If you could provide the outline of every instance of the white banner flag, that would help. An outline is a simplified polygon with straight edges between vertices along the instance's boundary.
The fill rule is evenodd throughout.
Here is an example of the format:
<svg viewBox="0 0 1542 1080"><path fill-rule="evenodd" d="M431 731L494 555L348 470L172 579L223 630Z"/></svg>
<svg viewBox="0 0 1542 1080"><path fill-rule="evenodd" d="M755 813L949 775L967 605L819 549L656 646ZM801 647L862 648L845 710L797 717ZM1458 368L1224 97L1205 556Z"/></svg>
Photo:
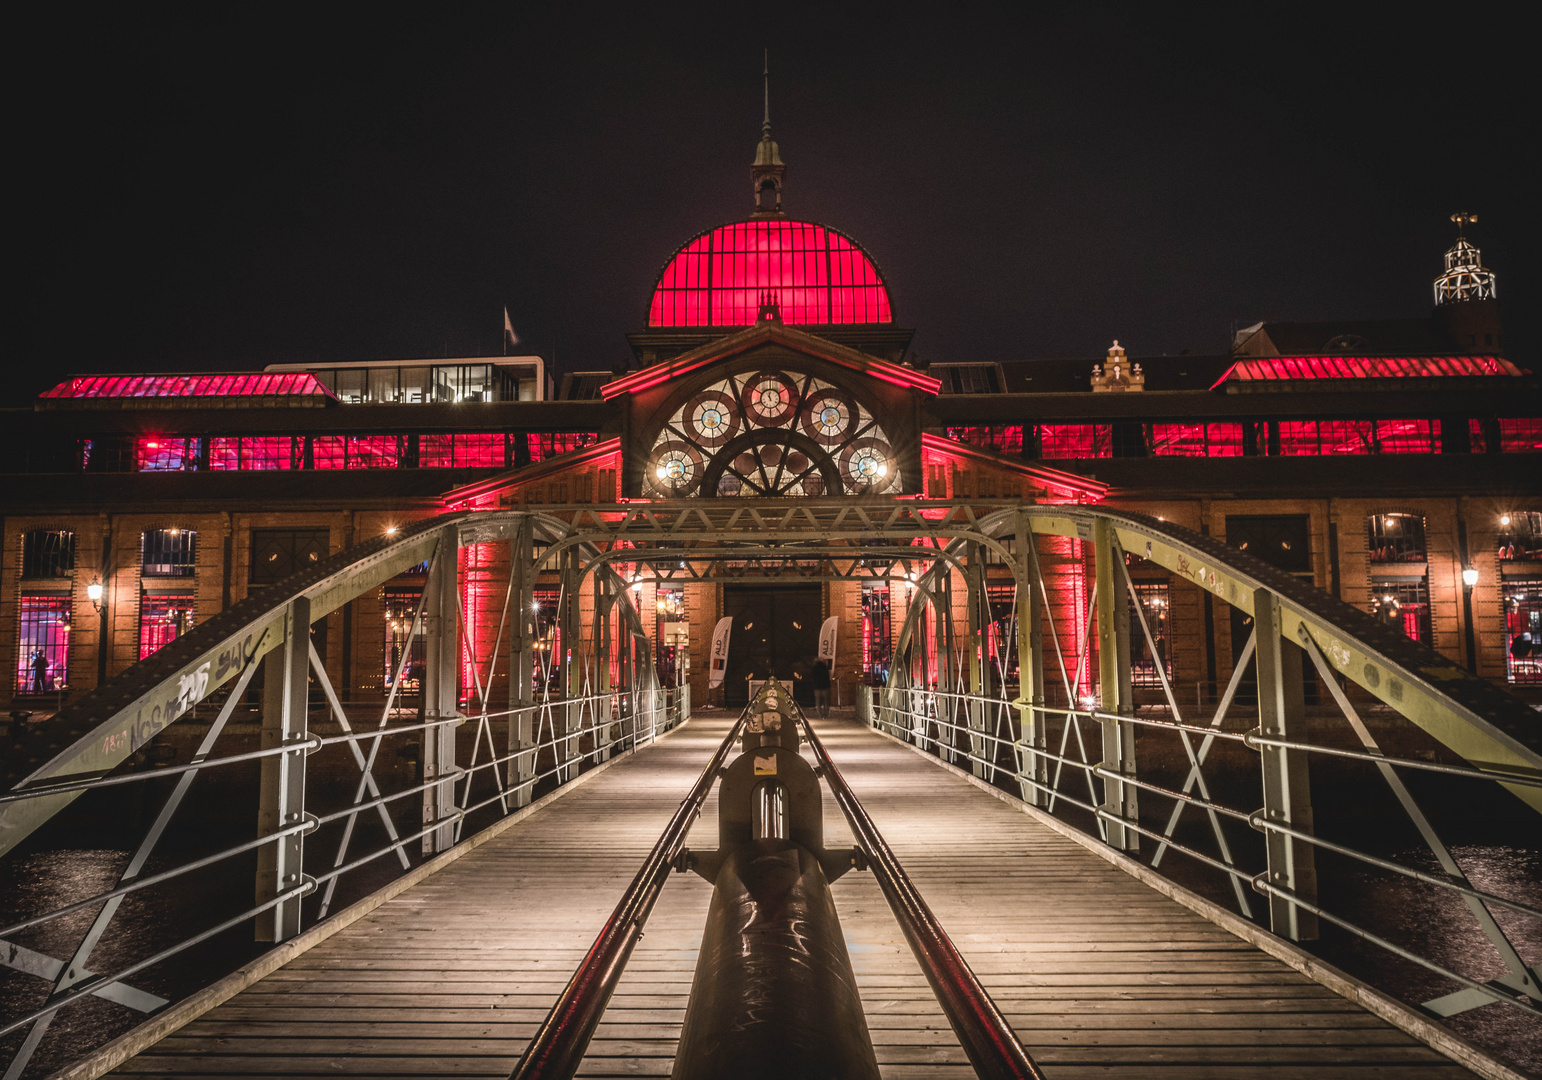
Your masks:
<svg viewBox="0 0 1542 1080"><path fill-rule="evenodd" d="M728 654L730 633L733 621L732 617L724 617L717 622L713 635L709 663L709 688L716 688L722 683L726 673L726 662Z"/></svg>
<svg viewBox="0 0 1542 1080"><path fill-rule="evenodd" d="M817 655L819 659L825 661L833 671L835 661L838 617L832 616L824 621L820 629Z"/></svg>

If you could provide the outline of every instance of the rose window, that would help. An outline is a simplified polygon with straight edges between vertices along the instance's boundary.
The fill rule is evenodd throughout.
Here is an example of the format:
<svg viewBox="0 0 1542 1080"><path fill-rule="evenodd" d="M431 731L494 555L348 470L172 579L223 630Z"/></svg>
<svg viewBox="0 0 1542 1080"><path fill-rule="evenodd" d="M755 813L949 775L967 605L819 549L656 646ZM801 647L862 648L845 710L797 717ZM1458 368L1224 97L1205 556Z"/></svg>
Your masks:
<svg viewBox="0 0 1542 1080"><path fill-rule="evenodd" d="M746 376L731 376L692 395L665 420L655 439L643 482L648 493L666 499L686 496L811 497L849 493L871 494L899 489L899 470L889 443L873 417L846 391L812 375L763 368Z"/></svg>

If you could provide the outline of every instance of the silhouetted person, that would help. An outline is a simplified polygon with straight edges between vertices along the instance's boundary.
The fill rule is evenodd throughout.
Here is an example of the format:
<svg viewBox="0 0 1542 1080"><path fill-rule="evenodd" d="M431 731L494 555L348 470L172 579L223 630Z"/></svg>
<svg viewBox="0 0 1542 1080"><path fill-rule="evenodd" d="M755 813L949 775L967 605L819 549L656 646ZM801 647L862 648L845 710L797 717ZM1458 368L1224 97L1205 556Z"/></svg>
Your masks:
<svg viewBox="0 0 1542 1080"><path fill-rule="evenodd" d="M815 662L810 672L809 680L814 696L815 707L819 709L821 718L828 716L829 694L831 682L829 667L822 658Z"/></svg>
<svg viewBox="0 0 1542 1080"><path fill-rule="evenodd" d="M44 653L40 650L36 650L33 655L31 666L33 673L33 693L42 694L47 692L47 678L49 667L49 663Z"/></svg>

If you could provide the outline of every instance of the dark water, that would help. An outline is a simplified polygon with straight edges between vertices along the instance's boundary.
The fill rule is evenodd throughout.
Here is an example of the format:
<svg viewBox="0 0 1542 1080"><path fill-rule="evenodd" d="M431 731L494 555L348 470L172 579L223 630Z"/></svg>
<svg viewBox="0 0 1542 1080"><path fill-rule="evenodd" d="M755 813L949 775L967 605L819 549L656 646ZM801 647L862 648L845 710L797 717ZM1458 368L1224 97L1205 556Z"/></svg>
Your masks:
<svg viewBox="0 0 1542 1080"><path fill-rule="evenodd" d="M175 782L165 778L84 796L0 863L0 925L110 889ZM1408 948L1476 979L1498 976L1504 968L1461 898L1332 853L1317 853L1321 901L1326 908ZM1404 773L1410 788L1476 888L1542 907L1542 833L1535 813L1495 785ZM256 857L249 853L129 897L88 963L91 970L112 972L252 905ZM1319 835L1439 875L1438 864L1373 767L1318 757L1312 760L1312 792ZM144 874L154 874L255 835L258 765L253 763L207 772L198 779ZM1317 955L1407 1002L1417 1003L1459 988L1448 980L1325 924L1320 940L1307 946ZM129 984L175 1001L261 953L248 924L130 978ZM25 1076L46 1075L139 1022L141 1013L91 997L60 1012ZM1542 1024L1504 1005L1489 1005L1446 1021L1453 1030L1527 1071L1542 1072ZM1258 757L1238 745L1217 742L1205 770L1213 799L1241 810L1261 806ZM308 758L308 807L321 813L351 803L360 774L346 746L332 746ZM1174 788L1182 785L1188 761L1172 734L1142 731L1136 740L1141 779ZM61 959L69 956L96 913L89 909L12 936L10 942ZM1238 905L1224 876L1174 850L1164 856L1160 872L1231 910ZM32 975L0 968L0 1016L14 1018L44 1003L48 984ZM405 735L383 751L375 773L386 792L417 784L415 737ZM345 877L331 911L369 894L402 871L393 855ZM1542 921L1500 910L1494 915L1528 963L1542 961ZM1243 823L1222 824L1238 865L1253 874L1264 867L1263 837ZM1175 838L1212 856L1218 853L1208 819L1191 807L1184 814ZM332 866L341 832L339 823L306 838L308 873ZM376 812L361 814L351 849L353 857L382 846L387 836ZM392 817L401 835L418 831L421 802L414 794L394 804ZM1171 803L1142 793L1141 824L1159 831L1166 825ZM256 725L245 723L222 738L221 754L256 748ZM1398 744L1383 738L1388 753L1427 756L1441 752L1415 732ZM200 733L191 725L179 737L177 760L186 760ZM470 759L475 730L468 724L459 731L458 761ZM0 1062L8 1062L22 1040L20 1032L0 1039ZM1087 828L1091 817L1063 804L1056 815ZM1248 892L1256 922L1266 921L1264 898ZM467 824L472 831L496 820L496 805ZM1085 799L1085 783L1069 774L1064 789ZM1329 727L1313 736L1345 745L1342 731ZM314 919L321 898L306 900L306 925ZM492 794L491 779L483 772L475 792ZM1089 752L1096 752L1097 731L1085 730ZM1149 862L1154 845L1144 840L1140 857ZM409 859L415 865L423 858L414 842Z"/></svg>

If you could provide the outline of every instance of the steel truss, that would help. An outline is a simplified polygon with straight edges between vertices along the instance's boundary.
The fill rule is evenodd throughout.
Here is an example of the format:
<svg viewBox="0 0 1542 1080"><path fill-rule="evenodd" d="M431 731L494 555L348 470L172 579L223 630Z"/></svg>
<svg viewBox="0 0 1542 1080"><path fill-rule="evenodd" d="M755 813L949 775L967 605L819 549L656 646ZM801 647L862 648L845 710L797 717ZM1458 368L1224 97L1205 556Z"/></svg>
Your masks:
<svg viewBox="0 0 1542 1080"><path fill-rule="evenodd" d="M536 782L571 779L584 763L631 750L689 714L688 695L658 686L644 625L629 596L629 583L897 578L915 583L887 688L859 699L871 720L1051 812L1062 804L1091 815L1102 841L1134 854L1147 839L1155 866L1173 848L1227 875L1241 912L1251 913L1249 890L1265 899L1274 931L1297 940L1316 936L1318 919L1348 925L1317 903L1315 849L1346 850L1314 835L1306 776L1310 754L1352 754L1306 742L1300 672L1305 657L1321 675L1364 749L1435 853L1444 877L1357 852L1352 857L1463 898L1508 971L1497 980L1471 979L1359 928L1355 932L1454 980L1460 989L1425 1004L1438 1016L1499 1000L1535 1011L1538 982L1489 913L1493 906L1536 917L1534 908L1472 887L1400 780L1401 769L1428 769L1495 782L1542 810L1542 745L1528 707L1368 617L1230 547L1144 515L1096 507L850 497L797 500L693 499L578 507L532 507L442 515L355 547L242 601L62 711L43 740L12 755L0 812L0 855L85 791L176 774L177 785L114 889L0 929L0 939L65 914L103 905L68 962L0 945L0 959L51 982L49 1001L3 1028L31 1030L8 1075L18 1075L57 1010L92 993L147 1011L164 1003L125 984L133 974L249 920L262 940L285 941L302 927L305 897L319 892L314 919L331 910L338 878L377 859L440 852L461 838L468 815L491 806L506 814L528 803ZM1208 722L1188 722L1160 663L1155 666L1169 718L1137 716L1130 682L1130 603L1136 599L1124 555L1139 556L1253 616L1256 631ZM421 710L405 718L398 696L408 650L373 727L355 728L309 639L309 625L421 563L429 567L407 641L422 627L426 643ZM258 854L258 902L249 910L111 974L94 975L85 967L125 896L255 849ZM262 762L259 837L169 871L140 876L161 835L199 772L253 759ZM491 656L471 659L465 711L457 693L462 654L471 635L456 568L461 547L507 544L509 572ZM1382 754L1339 685L1351 681L1456 752L1466 767L1395 759ZM1039 555L1038 537L1061 537L1092 547L1095 574L1084 608L1072 613L1079 650L1062 640ZM1236 741L1259 754L1263 809L1237 810L1213 801L1203 766L1217 740ZM122 774L120 766L167 727L207 703L218 711L190 764ZM332 745L345 746L359 775L350 804L320 813L305 800L306 756ZM1134 734L1141 725L1175 734L1190 766L1180 791L1150 783L1137 770ZM214 757L215 743L262 667L262 743L259 751ZM383 739L411 734L422 740L422 779L403 790L384 792L377 766ZM537 669L534 591L557 578L557 624L572 661ZM1020 689L1013 697L987 591L1003 572L1012 585ZM1259 874L1240 868L1221 825L1231 819L1265 832L1267 868ZM1249 654L1257 658L1258 725L1246 733L1226 729ZM1174 839L1186 807L1203 812L1216 845L1213 856ZM330 824L342 830L327 868L306 869L305 837ZM1173 801L1165 830L1140 823L1139 794ZM378 818L387 842L359 855L352 851L358 824ZM400 830L389 808L408 797L422 803L421 828ZM311 679L338 735L311 730ZM457 763L455 727L474 724L471 760ZM509 689L506 707L488 700L501 663ZM586 628L578 597L593 575L591 622ZM1136 602L1137 626L1154 649L1151 629ZM1045 676L1045 625L1054 677Z"/></svg>
<svg viewBox="0 0 1542 1080"><path fill-rule="evenodd" d="M895 665L888 686L859 700L869 721L1053 814L1060 803L1089 814L1101 840L1135 855L1144 839L1154 844L1151 867L1173 848L1226 875L1241 914L1253 917L1248 891L1263 897L1273 931L1296 941L1316 938L1321 919L1456 982L1459 989L1420 1005L1438 1018L1499 1001L1535 1015L1542 1009L1537 970L1523 959L1490 908L1542 919L1542 909L1474 887L1402 780L1401 769L1432 771L1500 784L1535 810L1542 809L1542 743L1527 705L1464 673L1444 658L1243 553L1163 522L1103 508L1032 507L983 517L981 536L959 538L948 545L963 562L935 563L920 578L895 651ZM1130 677L1132 620L1153 656L1160 650L1125 563L1127 553L1153 562L1253 616L1253 630L1212 715L1202 725L1187 721L1162 663L1154 665L1168 718L1159 720L1136 715ZM1319 905L1315 853L1320 847L1461 898L1505 969L1495 978L1472 977L1357 925ZM1307 767L1312 753L1362 760L1374 766L1439 863L1443 877L1315 836ZM1351 681L1439 740L1469 762L1462 766L1387 757L1343 689ZM1090 546L1095 570L1085 608L1044 617L1052 598L1040 563L1039 537L1063 537ZM981 553L990 545L1014 567L1019 687L1015 697L1007 689L1005 649L991 649ZM1213 799L1203 766L1217 739L1236 742L1259 754L1262 809L1233 809ZM1302 672L1309 661L1364 751L1321 746L1308 741ZM1176 736L1189 764L1181 790L1156 785L1138 774L1134 735L1138 726ZM1222 820L1243 823L1264 834L1266 868L1257 874L1239 867ZM1251 660L1257 681L1256 726L1242 732L1225 728ZM1213 854L1176 841L1179 820L1190 806L1207 818ZM1166 825L1159 831L1141 824L1138 801L1141 792L1172 802ZM1067 617L1083 646L1073 651L1061 635ZM1083 690L1096 646L1096 694ZM962 628L953 589L965 588ZM1055 670L1046 678L1044 627ZM1049 704L1046 689L1063 696L1064 705ZM1051 749L1051 726L1059 726L1059 747Z"/></svg>

